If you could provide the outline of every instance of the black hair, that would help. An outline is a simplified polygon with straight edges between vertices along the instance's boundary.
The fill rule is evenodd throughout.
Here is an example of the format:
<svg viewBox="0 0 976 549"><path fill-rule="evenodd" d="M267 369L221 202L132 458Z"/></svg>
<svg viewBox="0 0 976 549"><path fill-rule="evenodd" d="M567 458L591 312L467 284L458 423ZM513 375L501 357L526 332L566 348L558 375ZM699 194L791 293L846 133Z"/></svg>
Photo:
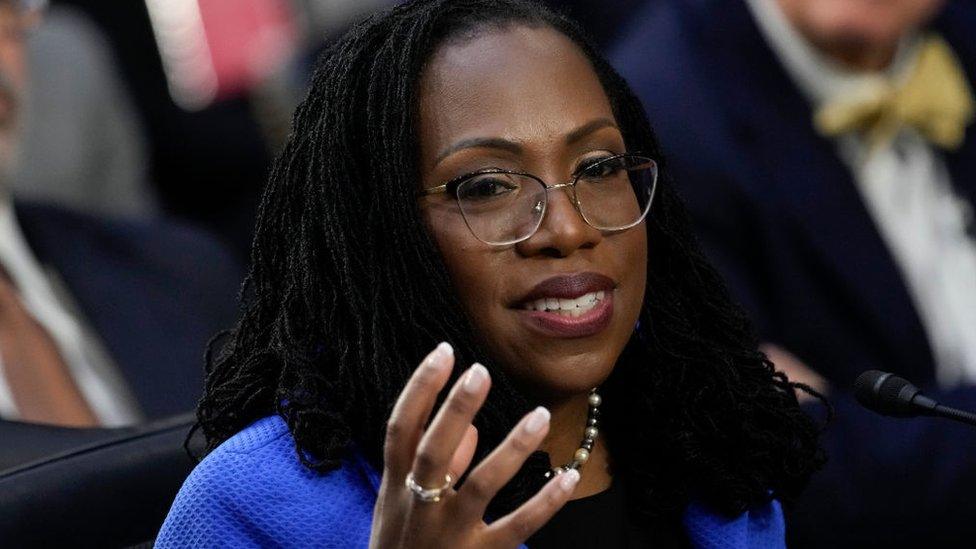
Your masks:
<svg viewBox="0 0 976 549"><path fill-rule="evenodd" d="M625 483L635 513L645 516L675 514L693 498L726 513L737 513L771 498L793 499L822 461L817 428L799 407L792 384L760 353L749 323L699 249L640 102L574 23L534 2L521 0L433 0L408 2L359 23L320 57L308 94L294 115L292 134L275 163L261 205L238 325L215 340L208 355L206 389L197 413L210 450L258 418L279 413L293 435L299 459L308 467L324 473L334 469L352 443L380 467L386 421L397 395L420 360L441 340L453 344L460 365L481 361L492 371L493 388L476 421L480 437L477 456L485 456L532 406L476 340L440 254L422 222L415 193L419 182L417 120L418 82L433 51L444 44L512 25L553 28L573 41L589 59L608 96L627 147L661 159L663 177L646 223L648 242L647 288L639 325L605 385L602 423L616 478ZM494 514L511 509L541 485L549 459L537 451L492 506Z"/></svg>

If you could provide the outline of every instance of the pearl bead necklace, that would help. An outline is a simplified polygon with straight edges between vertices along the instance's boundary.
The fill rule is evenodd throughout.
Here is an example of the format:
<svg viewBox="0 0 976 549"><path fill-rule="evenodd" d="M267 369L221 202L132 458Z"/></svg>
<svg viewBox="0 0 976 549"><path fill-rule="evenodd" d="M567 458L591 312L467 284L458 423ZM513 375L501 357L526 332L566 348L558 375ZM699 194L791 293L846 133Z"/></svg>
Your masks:
<svg viewBox="0 0 976 549"><path fill-rule="evenodd" d="M599 407L602 402L601 396L596 392L596 388L591 390L588 399L588 414L587 425L584 432L584 436L579 447L574 454L573 460L561 466L555 467L546 473L547 479L573 469L579 470L583 464L587 462L589 458L599 433Z"/></svg>

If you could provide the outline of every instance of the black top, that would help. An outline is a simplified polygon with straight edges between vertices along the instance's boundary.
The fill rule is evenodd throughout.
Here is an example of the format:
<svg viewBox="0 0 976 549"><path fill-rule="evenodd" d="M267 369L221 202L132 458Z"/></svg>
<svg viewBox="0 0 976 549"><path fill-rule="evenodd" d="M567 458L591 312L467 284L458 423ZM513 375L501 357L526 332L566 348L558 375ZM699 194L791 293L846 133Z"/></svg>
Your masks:
<svg viewBox="0 0 976 549"><path fill-rule="evenodd" d="M564 548L636 548L675 549L688 546L678 520L657 519L635 524L626 511L625 493L620 483L614 482L608 490L586 497L570 501L541 529L527 541L526 545L531 549Z"/></svg>

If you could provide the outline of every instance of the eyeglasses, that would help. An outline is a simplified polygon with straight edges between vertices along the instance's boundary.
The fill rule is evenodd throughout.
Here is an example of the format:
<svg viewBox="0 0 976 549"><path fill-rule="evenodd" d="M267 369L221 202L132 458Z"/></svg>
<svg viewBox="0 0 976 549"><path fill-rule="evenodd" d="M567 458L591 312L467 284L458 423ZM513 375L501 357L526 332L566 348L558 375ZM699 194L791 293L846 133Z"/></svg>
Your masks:
<svg viewBox="0 0 976 549"><path fill-rule="evenodd" d="M530 238L539 228L545 215L550 191L567 187L570 200L588 225L605 232L620 232L636 226L644 220L650 208L656 185L658 170L656 161L648 157L630 154L622 154L599 159L578 170L571 182L549 185L538 177L527 173L492 168L460 176L445 184L420 191L420 196L447 192L455 197L466 224L474 236L487 244L501 246L514 244Z"/></svg>

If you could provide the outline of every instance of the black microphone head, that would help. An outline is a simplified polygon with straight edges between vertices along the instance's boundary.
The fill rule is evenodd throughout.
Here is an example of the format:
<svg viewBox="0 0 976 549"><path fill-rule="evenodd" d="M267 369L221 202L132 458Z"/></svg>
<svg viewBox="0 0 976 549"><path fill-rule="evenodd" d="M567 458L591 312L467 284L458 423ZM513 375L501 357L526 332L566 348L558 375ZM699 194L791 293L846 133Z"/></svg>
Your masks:
<svg viewBox="0 0 976 549"><path fill-rule="evenodd" d="M854 391L856 399L865 407L883 415L899 417L910 417L918 415L923 411L913 404L913 398L919 393L919 389L906 380L892 374L876 370L869 370L858 376L854 383Z"/></svg>

